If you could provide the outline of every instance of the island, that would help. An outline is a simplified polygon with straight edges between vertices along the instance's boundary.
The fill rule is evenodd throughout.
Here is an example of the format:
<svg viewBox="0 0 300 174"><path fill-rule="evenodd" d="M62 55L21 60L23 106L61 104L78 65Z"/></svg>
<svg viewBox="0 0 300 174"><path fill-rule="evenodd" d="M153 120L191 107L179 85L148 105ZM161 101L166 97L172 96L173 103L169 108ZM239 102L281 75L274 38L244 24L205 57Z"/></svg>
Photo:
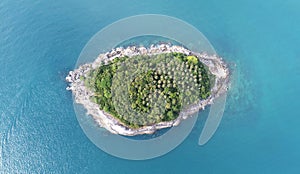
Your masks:
<svg viewBox="0 0 300 174"><path fill-rule="evenodd" d="M73 94L75 102L82 105L87 111L87 115L91 115L97 124L112 133L128 136L132 136L144 134L151 134L160 129L176 126L183 120L187 118L206 106L213 103L215 99L224 93L228 90L229 76L229 71L228 67L221 57L214 55L210 55L204 52L200 53L193 52L181 46L168 44L157 44L147 48L142 46L129 46L126 48L121 47L115 48L108 52L99 55L94 62L81 65L67 75L66 80L69 84L66 90L71 90Z"/></svg>

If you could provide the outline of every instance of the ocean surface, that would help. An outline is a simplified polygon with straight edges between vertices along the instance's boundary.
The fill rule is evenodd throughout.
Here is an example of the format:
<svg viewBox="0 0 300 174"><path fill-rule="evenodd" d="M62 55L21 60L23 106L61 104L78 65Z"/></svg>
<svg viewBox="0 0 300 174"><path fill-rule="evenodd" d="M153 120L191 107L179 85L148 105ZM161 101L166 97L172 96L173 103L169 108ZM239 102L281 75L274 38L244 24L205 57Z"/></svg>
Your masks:
<svg viewBox="0 0 300 174"><path fill-rule="evenodd" d="M300 0L273 0L269 1L253 0L207 0L191 1L185 0L119 1L79 1L75 0L49 1L20 1L0 0L0 173L92 173L115 174L150 173L178 174L185 173L243 174L264 173L270 174L283 173L300 173L300 101ZM64 79L69 70L73 69L80 53L87 41L99 30L117 20L134 15L148 13L162 14L173 16L192 24L206 36L219 54L231 64L232 72L232 84L229 94L223 119L214 137L204 146L198 146L198 139L208 114L208 110L201 112L196 125L186 140L174 150L161 157L144 161L133 161L116 158L97 148L84 134L76 118L73 106L71 93L65 90L67 85Z"/></svg>

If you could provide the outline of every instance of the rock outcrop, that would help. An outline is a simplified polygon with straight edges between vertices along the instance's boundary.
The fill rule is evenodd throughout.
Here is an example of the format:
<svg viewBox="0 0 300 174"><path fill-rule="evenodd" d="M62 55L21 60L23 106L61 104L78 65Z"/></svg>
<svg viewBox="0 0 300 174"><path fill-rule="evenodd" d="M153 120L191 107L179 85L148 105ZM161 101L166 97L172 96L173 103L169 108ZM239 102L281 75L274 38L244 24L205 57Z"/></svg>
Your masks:
<svg viewBox="0 0 300 174"><path fill-rule="evenodd" d="M99 55L96 60L92 63L82 65L77 69L70 71L65 80L70 83L66 89L72 91L76 103L82 104L87 111L87 114L92 116L98 125L105 128L112 133L131 136L142 134L153 134L156 130L169 127L176 126L184 119L208 105L213 103L214 99L227 91L229 81L229 70L223 59L215 55L209 55L205 53L196 53L184 48L180 46L164 44L159 45L153 45L149 48L132 46L125 48L116 48L106 53ZM97 104L89 99L94 96L94 92L88 89L85 85L82 77L87 77L89 71L97 68L103 64L107 64L115 58L127 56L130 57L143 54L152 55L164 53L170 53L172 52L177 52L195 56L208 67L210 72L216 77L214 85L211 91L211 95L205 100L200 101L197 104L190 106L188 110L182 111L176 119L168 122L161 122L151 126L146 126L136 129L132 129L123 124L117 119L101 110Z"/></svg>

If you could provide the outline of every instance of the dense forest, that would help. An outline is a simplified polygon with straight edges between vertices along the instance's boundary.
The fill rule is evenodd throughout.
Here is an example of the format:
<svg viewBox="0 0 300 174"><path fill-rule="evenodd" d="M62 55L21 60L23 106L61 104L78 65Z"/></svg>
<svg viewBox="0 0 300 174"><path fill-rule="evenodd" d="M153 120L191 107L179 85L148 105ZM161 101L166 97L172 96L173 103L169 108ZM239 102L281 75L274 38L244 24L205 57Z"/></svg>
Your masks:
<svg viewBox="0 0 300 174"><path fill-rule="evenodd" d="M147 125L152 125L160 122L173 120L177 118L181 110L209 96L214 76L209 72L207 67L194 56L190 56L180 53L165 53L156 55L141 55L130 57L126 57L116 58L107 64L101 66L97 69L90 71L88 78L85 79L85 85L95 92L95 96L90 99L99 105L100 109L112 115L131 128L138 128Z"/></svg>

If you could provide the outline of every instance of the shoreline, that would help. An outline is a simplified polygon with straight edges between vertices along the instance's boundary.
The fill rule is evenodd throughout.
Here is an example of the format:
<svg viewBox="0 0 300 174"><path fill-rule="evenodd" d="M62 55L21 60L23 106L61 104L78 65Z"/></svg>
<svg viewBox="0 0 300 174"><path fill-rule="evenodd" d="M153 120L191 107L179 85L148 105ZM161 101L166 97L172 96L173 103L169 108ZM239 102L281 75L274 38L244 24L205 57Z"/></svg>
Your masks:
<svg viewBox="0 0 300 174"><path fill-rule="evenodd" d="M142 47L130 46L126 48L119 47L105 53L99 55L94 62L82 65L67 74L66 81L71 84L65 89L73 91L72 92L76 103L82 104L87 111L87 115L91 115L97 124L112 133L121 135L130 136L145 134L153 134L156 130L179 125L182 120L187 119L191 115L208 105L213 104L214 99L227 91L229 80L229 70L226 64L222 59L222 58L215 55L209 55L205 53L196 53L184 48L180 46L164 44L160 44L158 45L152 45L148 48ZM126 56L130 57L142 54L152 55L166 53L170 53L172 52L177 52L195 56L204 64L208 67L210 72L215 76L215 80L214 85L211 89L211 95L207 99L199 101L199 103L190 106L187 110L180 112L179 116L174 120L166 122L161 122L150 126L146 126L136 129L132 129L127 127L116 118L105 112L99 109L98 105L90 100L90 97L95 94L84 85L84 80L81 80L81 77L87 77L88 72L93 69L100 67L103 63L106 64L113 60L114 58Z"/></svg>

